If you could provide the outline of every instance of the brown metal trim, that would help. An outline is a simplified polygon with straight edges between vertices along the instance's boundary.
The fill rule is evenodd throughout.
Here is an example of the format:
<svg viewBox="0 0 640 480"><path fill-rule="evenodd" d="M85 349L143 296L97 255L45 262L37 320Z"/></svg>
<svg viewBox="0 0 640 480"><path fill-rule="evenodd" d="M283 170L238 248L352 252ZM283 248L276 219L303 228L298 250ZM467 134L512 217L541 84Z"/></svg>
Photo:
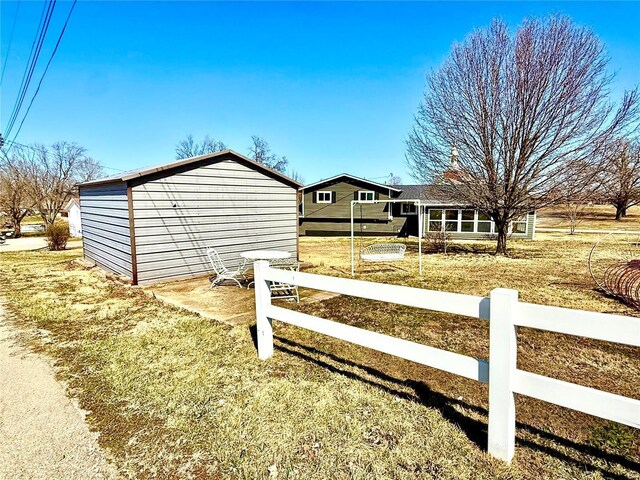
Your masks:
<svg viewBox="0 0 640 480"><path fill-rule="evenodd" d="M95 186L103 184L124 181L128 182L133 180L138 183L144 183L151 180L148 176L155 174L155 179L159 176L168 176L181 171L188 171L198 167L204 165L227 159L231 159L245 163L252 168L275 178L284 183L296 188L302 187L302 184L275 170L268 167L230 149L226 149L218 152L180 160L169 163L164 165L136 170L131 172L125 172L119 175L91 181L79 184L85 186Z"/></svg>
<svg viewBox="0 0 640 480"><path fill-rule="evenodd" d="M300 235L300 208L302 197L302 193L299 189L296 193L296 201L297 199L296 206L296 261L300 261L299 241Z"/></svg>
<svg viewBox="0 0 640 480"><path fill-rule="evenodd" d="M87 259L86 255L84 243L84 234L82 231L82 208L80 205L80 221L81 227L82 247L82 257L85 261ZM78 197L80 200L81 196L81 190L82 189L78 188Z"/></svg>
<svg viewBox="0 0 640 480"><path fill-rule="evenodd" d="M128 211L129 217L130 241L131 254L132 276L132 281L133 285L138 285L137 258L136 251L135 234L134 215L132 193L132 187L128 185L127 190Z"/></svg>

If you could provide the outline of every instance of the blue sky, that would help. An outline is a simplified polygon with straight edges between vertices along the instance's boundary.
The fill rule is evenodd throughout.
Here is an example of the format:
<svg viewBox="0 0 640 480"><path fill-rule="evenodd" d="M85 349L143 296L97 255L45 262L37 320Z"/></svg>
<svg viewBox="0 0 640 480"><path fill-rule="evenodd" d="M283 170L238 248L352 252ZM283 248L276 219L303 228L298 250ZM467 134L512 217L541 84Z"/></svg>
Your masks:
<svg viewBox="0 0 640 480"><path fill-rule="evenodd" d="M275 152L286 156L308 183L343 172L380 180L392 172L411 183L404 161L404 143L423 90L425 73L438 66L447 55L452 43L499 15L514 27L525 17L562 13L594 29L606 45L611 59L610 68L618 74L613 90L615 95L640 83L640 2L502 2L344 3L98 2L79 1L56 56L17 141L23 143L51 143L57 140L75 141L86 147L91 155L111 169L129 169L173 160L175 144L191 132L197 139L208 134L246 155L252 133L265 137ZM16 98L43 3L21 1L0 98L0 130L4 129ZM36 75L38 79L71 4L59 1ZM17 3L2 0L0 10L2 28L0 51L4 62Z"/></svg>

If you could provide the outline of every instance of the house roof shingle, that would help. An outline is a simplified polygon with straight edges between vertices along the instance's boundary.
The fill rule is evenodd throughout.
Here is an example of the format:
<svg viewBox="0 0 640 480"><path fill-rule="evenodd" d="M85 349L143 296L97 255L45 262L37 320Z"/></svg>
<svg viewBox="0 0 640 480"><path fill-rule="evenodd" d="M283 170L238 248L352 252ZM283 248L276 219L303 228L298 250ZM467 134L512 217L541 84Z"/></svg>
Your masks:
<svg viewBox="0 0 640 480"><path fill-rule="evenodd" d="M303 190L309 189L325 183L332 182L341 178L346 178L378 187L388 189L398 192L401 190L398 186L383 184L349 174L343 173L338 175L321 180L304 186L302 189Z"/></svg>
<svg viewBox="0 0 640 480"><path fill-rule="evenodd" d="M430 184L428 185L397 185L396 187L402 191L399 197L401 199L416 199L427 205L462 205L465 203L456 192L453 186L446 184Z"/></svg>

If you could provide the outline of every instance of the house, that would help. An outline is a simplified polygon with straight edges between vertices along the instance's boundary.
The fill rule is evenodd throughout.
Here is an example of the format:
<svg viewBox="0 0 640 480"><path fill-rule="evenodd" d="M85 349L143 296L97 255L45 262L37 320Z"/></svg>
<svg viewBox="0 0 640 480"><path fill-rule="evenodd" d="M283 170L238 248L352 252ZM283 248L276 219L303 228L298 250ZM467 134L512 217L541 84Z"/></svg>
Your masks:
<svg viewBox="0 0 640 480"><path fill-rule="evenodd" d="M155 167L140 169L80 184L79 189L85 258L105 269L131 278L134 284L144 284L202 275L212 272L206 253L207 246L215 247L228 267L238 266L242 260L239 252L258 249L286 250L296 257L298 250L298 193L299 183L232 150L224 150L219 152L181 160Z"/></svg>
<svg viewBox="0 0 640 480"><path fill-rule="evenodd" d="M494 233L493 221L455 196L455 191L451 184L446 182L430 185L385 185L344 173L306 186L301 189L300 220L300 235L313 236L351 236L351 200L358 200L353 209L354 223L354 236L418 236L418 206L410 200L419 200L422 211L424 233L447 231L452 239L490 239ZM522 218L511 223L512 237L534 239L536 213L532 211Z"/></svg>
<svg viewBox="0 0 640 480"><path fill-rule="evenodd" d="M70 235L73 237L81 237L82 235L80 207L79 198L77 197L71 197L63 208L62 215L67 218L69 226Z"/></svg>

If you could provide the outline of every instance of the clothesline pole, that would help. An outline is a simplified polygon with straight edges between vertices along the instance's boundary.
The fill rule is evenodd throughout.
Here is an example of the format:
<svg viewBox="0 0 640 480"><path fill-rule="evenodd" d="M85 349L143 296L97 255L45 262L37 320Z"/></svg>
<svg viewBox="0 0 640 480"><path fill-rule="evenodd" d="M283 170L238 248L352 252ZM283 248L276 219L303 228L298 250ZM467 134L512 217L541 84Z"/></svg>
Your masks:
<svg viewBox="0 0 640 480"><path fill-rule="evenodd" d="M390 199L388 200L377 200L369 201L351 200L350 207L350 219L351 241L351 275L355 276L354 240L354 208L355 204L370 203L384 203L389 205L389 209L391 209L393 203L412 203L417 207L418 223L419 251L419 274L422 275L422 238L424 230L424 216L421 201L417 199ZM362 217L361 215L360 224L362 230L362 218ZM362 237L362 231L361 232L361 239Z"/></svg>
<svg viewBox="0 0 640 480"><path fill-rule="evenodd" d="M419 244L419 274L422 275L422 252L423 216L422 204L418 200L417 204L418 214L418 220L419 226L418 224Z"/></svg>
<svg viewBox="0 0 640 480"><path fill-rule="evenodd" d="M354 276L354 216L353 218L355 201L353 200L351 201L350 214L350 218L351 240L351 275Z"/></svg>

